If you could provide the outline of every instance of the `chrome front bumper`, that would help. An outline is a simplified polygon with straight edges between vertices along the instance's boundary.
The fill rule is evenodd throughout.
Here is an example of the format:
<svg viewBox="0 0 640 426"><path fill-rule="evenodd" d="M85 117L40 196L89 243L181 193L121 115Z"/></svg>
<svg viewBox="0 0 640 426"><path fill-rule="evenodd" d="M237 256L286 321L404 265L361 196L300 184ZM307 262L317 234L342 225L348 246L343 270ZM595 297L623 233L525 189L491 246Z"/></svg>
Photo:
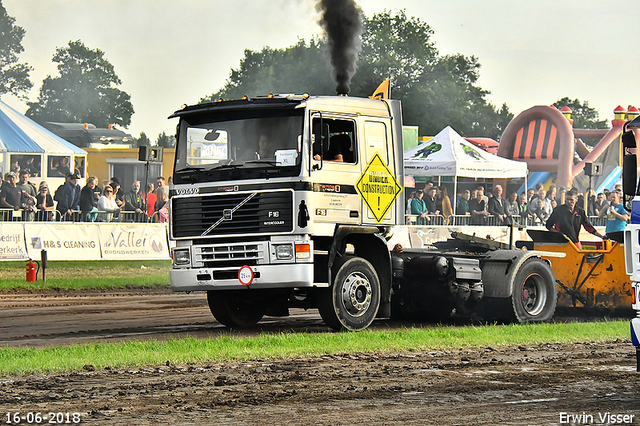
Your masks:
<svg viewBox="0 0 640 426"><path fill-rule="evenodd" d="M194 269L171 269L170 274L170 283L172 291L196 291L241 289L245 287L238 277L239 268L226 268L222 269L204 268ZM312 263L300 264L260 265L251 266L254 278L249 287L253 289L282 288L327 287L327 284L314 284L314 267Z"/></svg>

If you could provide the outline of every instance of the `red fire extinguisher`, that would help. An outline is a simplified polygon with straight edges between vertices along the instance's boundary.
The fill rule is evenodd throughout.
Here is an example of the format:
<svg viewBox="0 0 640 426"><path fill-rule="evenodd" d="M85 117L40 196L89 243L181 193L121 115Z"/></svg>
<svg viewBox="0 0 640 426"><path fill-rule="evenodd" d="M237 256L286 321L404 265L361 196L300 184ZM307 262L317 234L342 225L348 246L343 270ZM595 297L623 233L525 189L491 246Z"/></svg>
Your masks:
<svg viewBox="0 0 640 426"><path fill-rule="evenodd" d="M28 263L26 265L26 281L29 282L35 282L37 279L37 264L30 259Z"/></svg>

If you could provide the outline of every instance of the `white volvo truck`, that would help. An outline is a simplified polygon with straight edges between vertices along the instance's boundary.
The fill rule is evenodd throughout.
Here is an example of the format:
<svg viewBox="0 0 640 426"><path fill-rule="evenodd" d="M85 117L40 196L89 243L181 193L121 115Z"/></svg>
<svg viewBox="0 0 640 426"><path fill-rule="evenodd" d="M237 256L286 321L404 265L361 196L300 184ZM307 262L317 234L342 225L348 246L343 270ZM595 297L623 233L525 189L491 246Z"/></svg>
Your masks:
<svg viewBox="0 0 640 426"><path fill-rule="evenodd" d="M264 316L287 316L290 308L317 308L326 324L334 329L360 330L369 326L375 318L388 318L393 315L415 318L442 318L452 314L479 314L489 320L542 321L550 319L555 311L557 288L551 266L534 252L503 249L492 244L457 238L425 248L389 247L387 241L393 229L404 226L405 202L397 200L403 180L402 112L400 102L340 96L271 95L263 97L187 106L170 116L179 118L173 184L170 189L170 237L175 243L170 281L173 291L206 291L211 314L221 323L231 327L253 326Z"/></svg>

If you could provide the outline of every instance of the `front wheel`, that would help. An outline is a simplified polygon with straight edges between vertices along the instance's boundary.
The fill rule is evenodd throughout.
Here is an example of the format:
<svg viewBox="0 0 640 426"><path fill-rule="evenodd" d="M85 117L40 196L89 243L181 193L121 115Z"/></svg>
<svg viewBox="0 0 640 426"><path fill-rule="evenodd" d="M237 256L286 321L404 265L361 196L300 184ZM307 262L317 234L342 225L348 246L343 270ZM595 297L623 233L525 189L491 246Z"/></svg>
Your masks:
<svg viewBox="0 0 640 426"><path fill-rule="evenodd" d="M557 303L557 288L554 276L548 265L542 259L532 258L525 262L516 275L513 284L511 300L513 309L513 316L519 323L548 321L554 315Z"/></svg>
<svg viewBox="0 0 640 426"><path fill-rule="evenodd" d="M319 305L319 311L325 323L330 327L336 330L346 329L354 331L365 329L372 323L376 316L380 305L380 284L378 276L373 266L367 260L357 257L345 256L334 268L336 272L334 276L333 285L320 294Z"/></svg>
<svg viewBox="0 0 640 426"><path fill-rule="evenodd" d="M248 294L248 291L210 291L207 291L207 299L210 310L217 321L226 326L231 327L249 327L255 325L264 316L265 308L263 304L252 295Z"/></svg>

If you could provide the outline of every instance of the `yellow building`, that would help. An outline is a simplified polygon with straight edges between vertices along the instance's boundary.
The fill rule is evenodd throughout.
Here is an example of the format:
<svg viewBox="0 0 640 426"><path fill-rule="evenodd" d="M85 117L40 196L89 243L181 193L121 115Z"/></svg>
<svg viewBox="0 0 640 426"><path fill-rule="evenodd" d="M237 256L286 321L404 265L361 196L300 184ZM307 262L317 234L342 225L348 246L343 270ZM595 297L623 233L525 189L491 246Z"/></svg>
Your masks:
<svg viewBox="0 0 640 426"><path fill-rule="evenodd" d="M142 187L144 187L146 168L147 163L138 160L138 148L84 148L87 152L87 176L97 176L101 187L114 176L119 178L125 191L129 190L133 182L137 180L143 183ZM172 174L175 156L175 148L164 148L163 161L160 163L149 163L148 176L148 182L155 184L157 176L163 176L167 181Z"/></svg>

